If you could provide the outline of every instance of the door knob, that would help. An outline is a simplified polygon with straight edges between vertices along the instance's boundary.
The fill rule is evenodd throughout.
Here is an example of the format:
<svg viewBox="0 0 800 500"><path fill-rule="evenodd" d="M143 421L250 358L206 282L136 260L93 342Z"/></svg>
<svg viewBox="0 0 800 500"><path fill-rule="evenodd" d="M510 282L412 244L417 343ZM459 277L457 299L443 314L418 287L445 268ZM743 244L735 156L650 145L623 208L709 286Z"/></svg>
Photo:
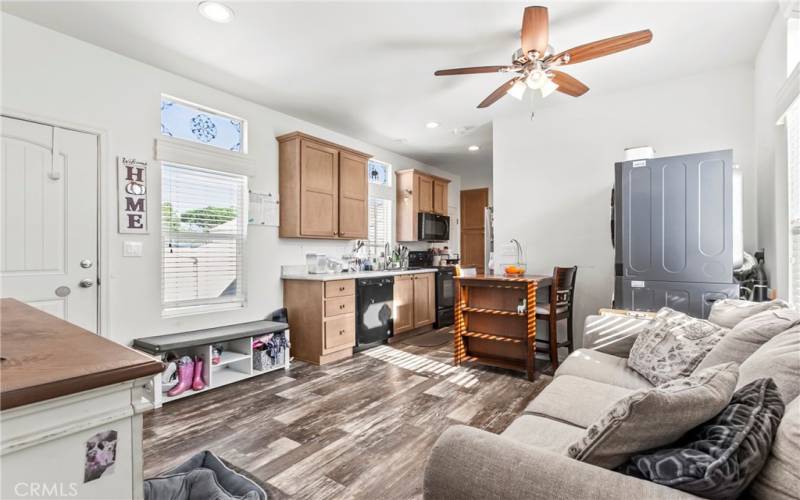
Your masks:
<svg viewBox="0 0 800 500"><path fill-rule="evenodd" d="M84 279L79 282L79 286L83 288L89 288L93 286L94 285L94 281L90 279Z"/></svg>
<svg viewBox="0 0 800 500"><path fill-rule="evenodd" d="M80 264L81 268L87 269L92 267L93 263L90 259L84 259L80 261Z"/></svg>

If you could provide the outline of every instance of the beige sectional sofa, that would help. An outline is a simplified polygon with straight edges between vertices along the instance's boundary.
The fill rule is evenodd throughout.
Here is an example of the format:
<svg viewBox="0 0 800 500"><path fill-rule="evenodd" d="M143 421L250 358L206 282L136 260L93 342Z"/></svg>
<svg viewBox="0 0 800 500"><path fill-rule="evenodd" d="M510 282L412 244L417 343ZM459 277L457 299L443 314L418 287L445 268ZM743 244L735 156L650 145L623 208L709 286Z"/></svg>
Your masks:
<svg viewBox="0 0 800 500"><path fill-rule="evenodd" d="M653 387L649 381L627 366L626 356L636 336L648 320L627 321L623 334L593 337L599 317L587 318L585 344L593 347L576 350L560 366L549 385L500 436L465 426L452 426L438 440L427 463L424 482L425 499L566 499L605 498L621 500L698 498L685 492L577 461L566 456L565 449L583 435L585 429L599 418L610 405L636 390ZM737 388L761 377L773 377L787 407L767 464L751 486L748 494L757 498L782 499L800 498L800 401L800 326L796 326L799 312L791 311L782 317L791 331L772 341L753 347L755 354L730 355L744 359L729 359L741 364Z"/></svg>

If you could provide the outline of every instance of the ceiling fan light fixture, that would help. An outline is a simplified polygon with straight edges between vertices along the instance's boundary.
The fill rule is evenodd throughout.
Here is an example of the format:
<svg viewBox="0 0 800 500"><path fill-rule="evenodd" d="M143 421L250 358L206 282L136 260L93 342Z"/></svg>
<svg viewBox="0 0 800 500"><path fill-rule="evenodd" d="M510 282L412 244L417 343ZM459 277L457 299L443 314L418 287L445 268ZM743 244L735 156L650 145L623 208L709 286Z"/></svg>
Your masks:
<svg viewBox="0 0 800 500"><path fill-rule="evenodd" d="M540 89L543 98L546 98L556 90L557 90L559 86L549 78L546 78L546 80Z"/></svg>
<svg viewBox="0 0 800 500"><path fill-rule="evenodd" d="M526 91L528 87L521 80L517 80L507 91L507 94L519 100L523 98Z"/></svg>
<svg viewBox="0 0 800 500"><path fill-rule="evenodd" d="M537 69L532 71L526 80L527 86L535 90L541 89L545 84L548 79L544 71Z"/></svg>
<svg viewBox="0 0 800 500"><path fill-rule="evenodd" d="M479 151L480 147L477 145L471 145L468 147L468 151L473 152L475 152Z"/></svg>
<svg viewBox="0 0 800 500"><path fill-rule="evenodd" d="M218 2L207 0L209 1L203 1L198 4L198 10L203 17L212 21L220 23L228 23L233 19L234 13L231 8Z"/></svg>

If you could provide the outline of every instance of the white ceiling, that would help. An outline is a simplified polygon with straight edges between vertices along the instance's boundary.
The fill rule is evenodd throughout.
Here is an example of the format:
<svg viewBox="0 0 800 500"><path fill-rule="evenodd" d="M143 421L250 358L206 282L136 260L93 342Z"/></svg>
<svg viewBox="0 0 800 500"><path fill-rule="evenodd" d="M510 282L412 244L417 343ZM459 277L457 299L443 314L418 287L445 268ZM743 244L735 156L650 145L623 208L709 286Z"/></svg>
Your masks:
<svg viewBox="0 0 800 500"><path fill-rule="evenodd" d="M195 2L2 2L2 10L114 51L419 160L457 172L462 168L491 168L491 118L526 105L507 97L487 110L476 109L477 103L506 80L501 74L444 77L433 77L435 69L476 65L506 64L517 45L524 3L472 2L282 2L226 2L237 14L229 24L212 23L198 15ZM569 72L589 85L591 92L580 99L629 87L753 60L777 5L771 1L743 2L583 2L549 1L551 44L558 50L605 37L648 28L655 34L651 45L569 67ZM556 105L574 98L556 93L545 101L527 105ZM482 146L478 154L465 151L470 143ZM438 129L426 129L425 123L433 120L442 124ZM470 131L462 135L453 134L454 129L467 127Z"/></svg>

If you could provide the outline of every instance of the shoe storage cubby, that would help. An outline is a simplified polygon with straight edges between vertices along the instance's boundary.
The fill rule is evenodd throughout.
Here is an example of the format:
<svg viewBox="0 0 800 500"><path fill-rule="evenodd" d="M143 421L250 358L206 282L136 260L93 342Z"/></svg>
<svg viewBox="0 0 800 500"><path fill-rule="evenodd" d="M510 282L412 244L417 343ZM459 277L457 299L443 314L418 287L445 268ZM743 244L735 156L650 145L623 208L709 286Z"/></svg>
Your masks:
<svg viewBox="0 0 800 500"><path fill-rule="evenodd" d="M162 389L162 374L156 375L153 382L153 403L158 408L164 403L187 397L266 373L281 369L288 369L290 361L288 324L268 321L260 321L251 323L187 333L165 335L134 340L134 347L157 357L166 362L167 357L174 353L178 358L189 355L193 360L197 357L203 358L203 367L202 371L205 388L198 390L190 389L174 396L168 396ZM282 336L286 339L285 348L272 352L275 358L268 358L266 363L259 362L264 369L260 370L254 369L254 356L261 355L252 348L254 341L270 334L274 336ZM212 363L214 346L222 346L222 351L217 364Z"/></svg>

